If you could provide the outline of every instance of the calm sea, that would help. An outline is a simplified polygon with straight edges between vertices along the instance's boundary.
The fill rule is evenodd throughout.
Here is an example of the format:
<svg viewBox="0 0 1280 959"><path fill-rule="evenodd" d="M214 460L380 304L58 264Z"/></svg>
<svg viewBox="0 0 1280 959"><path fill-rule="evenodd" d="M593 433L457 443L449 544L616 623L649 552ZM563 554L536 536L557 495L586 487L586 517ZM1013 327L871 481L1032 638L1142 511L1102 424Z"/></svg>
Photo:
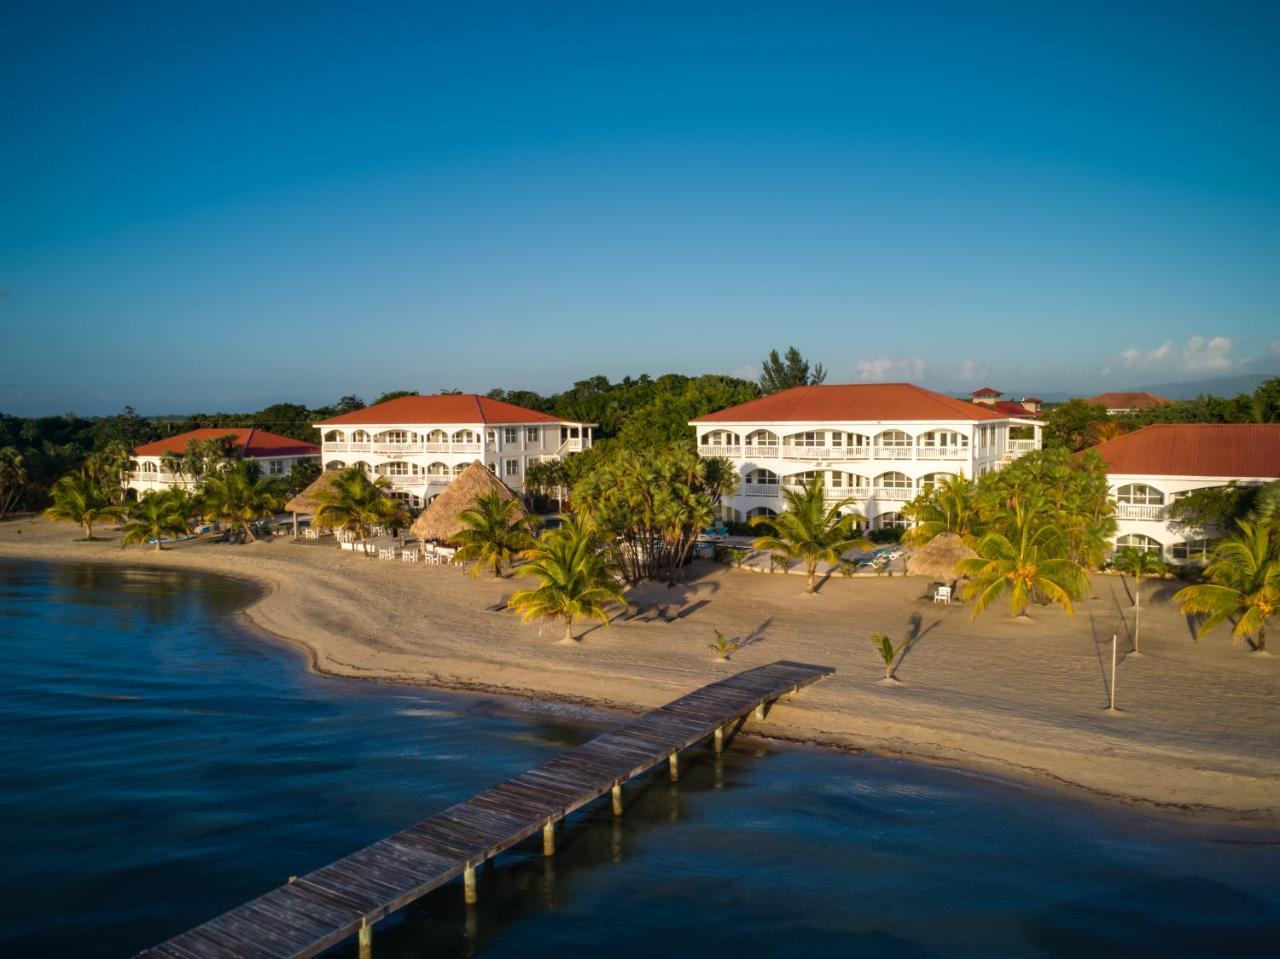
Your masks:
<svg viewBox="0 0 1280 959"><path fill-rule="evenodd" d="M214 576L103 567L4 563L0 576L0 956L123 957L452 803L594 735L599 721L572 711L531 710L482 698L319 679L306 673L299 656L245 634L228 616L252 597L246 586ZM629 791L626 817L616 823L606 807L574 817L552 862L532 848L507 855L480 877L481 905L468 915L458 888L445 889L377 928L375 956L796 956L1275 956L1280 948L1280 847L1250 833L1192 828L1076 805L1028 788L900 761L739 743L718 763L709 753L686 765L677 787L656 776Z"/></svg>

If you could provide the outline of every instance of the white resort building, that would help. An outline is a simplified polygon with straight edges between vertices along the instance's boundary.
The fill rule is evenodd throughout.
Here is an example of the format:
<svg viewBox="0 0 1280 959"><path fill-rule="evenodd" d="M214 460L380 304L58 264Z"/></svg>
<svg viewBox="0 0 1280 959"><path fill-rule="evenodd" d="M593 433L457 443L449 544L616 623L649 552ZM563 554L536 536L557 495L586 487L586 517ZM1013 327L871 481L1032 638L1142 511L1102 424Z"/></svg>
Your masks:
<svg viewBox="0 0 1280 959"><path fill-rule="evenodd" d="M300 462L319 459L321 451L317 445L254 428L200 428L138 446L133 450L134 468L126 477L125 490L133 490L139 495L156 490L163 490L178 486L192 488L196 479L164 468L167 456L182 456L187 452L189 444L229 438L229 444L239 458L258 461L264 476L285 476Z"/></svg>
<svg viewBox="0 0 1280 959"><path fill-rule="evenodd" d="M1132 547L1159 552L1164 560L1178 564L1203 562L1215 540L1230 530L1185 530L1169 524L1169 507L1176 500L1197 489L1224 486L1233 481L1240 485L1258 485L1280 478L1280 424L1171 424L1148 426L1091 448L1107 463L1108 479L1116 505L1117 531L1115 541L1116 548Z"/></svg>
<svg viewBox="0 0 1280 959"><path fill-rule="evenodd" d="M321 431L323 468L328 471L359 465L373 478L387 476L393 494L415 508L427 504L473 461L479 460L514 490L523 490L525 471L534 462L558 459L591 447L593 424L571 421L475 394L405 396L314 424Z"/></svg>
<svg viewBox="0 0 1280 959"><path fill-rule="evenodd" d="M1016 457L1041 447L1041 426L1033 416L1013 417L982 404L965 402L908 383L800 386L693 420L700 455L727 457L739 470L739 492L722 505L723 518L738 521L761 515L776 515L783 507L782 491L822 475L827 496L833 499L853 498L853 508L868 519L872 528L907 527L900 509L926 487L949 475L976 477L999 468Z"/></svg>

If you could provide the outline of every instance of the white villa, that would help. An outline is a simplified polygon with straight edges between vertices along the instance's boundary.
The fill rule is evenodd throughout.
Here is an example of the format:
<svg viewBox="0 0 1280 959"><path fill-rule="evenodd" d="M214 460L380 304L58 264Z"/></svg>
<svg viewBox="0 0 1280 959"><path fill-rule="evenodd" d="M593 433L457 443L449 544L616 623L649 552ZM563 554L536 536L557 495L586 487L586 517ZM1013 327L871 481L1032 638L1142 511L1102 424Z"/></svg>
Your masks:
<svg viewBox="0 0 1280 959"><path fill-rule="evenodd" d="M1105 460L1112 494L1116 501L1116 548L1132 547L1159 552L1164 560L1176 563L1202 562L1223 530L1179 530L1169 524L1169 504L1197 489L1224 486L1233 481L1240 485L1257 485L1280 478L1280 424L1171 424L1147 426L1092 448Z"/></svg>
<svg viewBox="0 0 1280 959"><path fill-rule="evenodd" d="M178 486L189 489L195 485L195 479L166 469L164 463L166 455L183 456L190 443L231 437L240 458L259 461L264 476L286 476L298 463L319 458L321 451L317 445L254 428L200 428L138 446L133 451L134 469L125 476L125 489L135 491L137 495Z"/></svg>
<svg viewBox="0 0 1280 959"><path fill-rule="evenodd" d="M405 396L314 424L321 431L323 468L327 471L360 465L372 478L387 476L393 494L415 508L427 504L473 461L479 460L517 492L523 489L525 472L535 462L558 459L591 447L593 424L559 419L550 415L474 394Z"/></svg>
<svg viewBox="0 0 1280 959"><path fill-rule="evenodd" d="M853 508L867 518L874 529L909 526L900 509L927 486L951 474L973 478L997 469L1024 453L1041 448L1041 426L1031 413L1015 417L981 404L964 402L911 384L885 384L799 386L692 420L700 455L728 457L739 468L739 492L722 505L723 518L738 521L761 515L776 515L783 507L782 491L822 475L827 496L833 499L853 498Z"/></svg>

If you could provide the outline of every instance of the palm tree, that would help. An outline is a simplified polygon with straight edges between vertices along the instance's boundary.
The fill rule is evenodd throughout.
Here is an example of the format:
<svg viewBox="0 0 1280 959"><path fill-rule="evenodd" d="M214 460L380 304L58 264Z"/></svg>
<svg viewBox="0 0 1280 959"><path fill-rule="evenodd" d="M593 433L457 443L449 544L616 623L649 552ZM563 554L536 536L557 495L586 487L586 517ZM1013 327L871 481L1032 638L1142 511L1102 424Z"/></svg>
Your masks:
<svg viewBox="0 0 1280 959"><path fill-rule="evenodd" d="M356 534L365 553L372 558L366 547L369 530L374 525L397 523L402 517L402 506L386 492L390 482L384 477L379 477L376 482L370 480L361 467L353 466L340 471L332 481L316 491L315 498L320 504L313 517L314 525L345 530Z"/></svg>
<svg viewBox="0 0 1280 959"><path fill-rule="evenodd" d="M161 493L152 495L161 495L166 498L171 511L182 524L185 533L192 522L202 515L203 504L200 496L191 493L179 486L174 486Z"/></svg>
<svg viewBox="0 0 1280 959"><path fill-rule="evenodd" d="M857 535L853 525L865 519L855 512L841 513L842 508L853 502L847 498L828 505L825 499L822 478L818 477L799 491L783 488L787 509L776 517L755 517L750 521L753 526L771 526L775 535L758 537L753 544L753 550L773 553L805 562L808 576L805 593L816 593L817 564L824 560L833 566L839 564L842 554L849 550L870 548L871 542Z"/></svg>
<svg viewBox="0 0 1280 959"><path fill-rule="evenodd" d="M203 490L204 512L207 517L227 523L231 530L244 529L248 540L255 540L251 525L253 521L271 517L281 508L282 502L274 482L259 475L256 465L249 461L241 460L226 468L205 477Z"/></svg>
<svg viewBox="0 0 1280 959"><path fill-rule="evenodd" d="M532 546L536 521L523 514L517 499L503 499L496 490L477 497L475 505L459 514L459 518L466 526L454 537L461 544L454 558L459 561L476 560L471 576L476 575L482 567L490 566L495 576L501 576L502 564L511 562L514 556Z"/></svg>
<svg viewBox="0 0 1280 959"><path fill-rule="evenodd" d="M1135 579L1134 596L1135 624L1134 631L1134 649L1132 655L1141 656L1139 644L1140 624L1140 593L1142 578L1163 575L1167 570L1167 566L1154 551L1127 547L1117 552L1113 560L1114 568L1123 574L1131 575Z"/></svg>
<svg viewBox="0 0 1280 959"><path fill-rule="evenodd" d="M93 540L92 526L101 520L120 516L124 508L111 504L106 493L84 473L73 473L59 479L50 490L52 505L45 509L43 514L46 519L53 521L70 521L81 525L85 532L85 540Z"/></svg>
<svg viewBox="0 0 1280 959"><path fill-rule="evenodd" d="M1252 522L1267 526L1271 532L1280 535L1280 481L1273 481L1264 485L1258 489L1249 518Z"/></svg>
<svg viewBox="0 0 1280 959"><path fill-rule="evenodd" d="M1196 633L1197 640L1219 624L1234 619L1233 643L1243 639L1251 642L1259 653L1265 652L1265 630L1267 622L1280 608L1280 539L1265 525L1240 521L1238 534L1219 543L1205 572L1208 583L1186 587L1172 597L1185 614L1202 614L1206 616Z"/></svg>
<svg viewBox="0 0 1280 959"><path fill-rule="evenodd" d="M129 521L123 528L122 546L146 543L154 539L156 552L162 549L162 538L167 535L176 536L186 532L186 523L176 512L168 493L153 493L142 498L129 512Z"/></svg>
<svg viewBox="0 0 1280 959"><path fill-rule="evenodd" d="M1054 525L1037 521L1035 508L1019 504L1015 508L1008 536L998 531L988 531L975 547L979 557L962 560L957 566L961 574L970 578L963 591L964 599L978 598L970 618L975 618L994 601L1008 594L1011 615L1025 620L1027 603L1037 595L1062 606L1069 615L1074 615L1073 601L1082 598L1089 589L1088 577L1083 567L1067 557L1064 537Z"/></svg>
<svg viewBox="0 0 1280 959"><path fill-rule="evenodd" d="M29 479L25 456L13 447L5 447L0 450L0 519L4 518L18 503Z"/></svg>
<svg viewBox="0 0 1280 959"><path fill-rule="evenodd" d="M527 622L535 618L563 619L565 625L564 643L574 642L572 630L575 620L598 619L609 625L608 605L612 603L627 604L622 590L608 572L602 545L593 525L589 521L576 517L563 517L563 527L544 533L535 546L522 553L527 562L515 574L536 576L540 582L538 588L518 590L508 600L509 607L523 613L522 621Z"/></svg>
<svg viewBox="0 0 1280 959"><path fill-rule="evenodd" d="M942 533L951 532L966 540L981 532L980 513L976 497L976 488L973 482L962 476L949 476L940 481L933 489L925 491L903 509L903 513L914 520L916 525L904 534L903 541L909 545L923 545Z"/></svg>

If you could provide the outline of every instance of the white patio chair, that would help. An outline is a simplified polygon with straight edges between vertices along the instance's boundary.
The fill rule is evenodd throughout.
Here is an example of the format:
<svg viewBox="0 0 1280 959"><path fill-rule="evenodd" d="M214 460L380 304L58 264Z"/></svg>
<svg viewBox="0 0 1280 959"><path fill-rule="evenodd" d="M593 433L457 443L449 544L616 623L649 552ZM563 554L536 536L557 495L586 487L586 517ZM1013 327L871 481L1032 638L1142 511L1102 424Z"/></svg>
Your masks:
<svg viewBox="0 0 1280 959"><path fill-rule="evenodd" d="M952 590L950 586L937 586L933 596L933 603L939 603L950 604L951 600Z"/></svg>

